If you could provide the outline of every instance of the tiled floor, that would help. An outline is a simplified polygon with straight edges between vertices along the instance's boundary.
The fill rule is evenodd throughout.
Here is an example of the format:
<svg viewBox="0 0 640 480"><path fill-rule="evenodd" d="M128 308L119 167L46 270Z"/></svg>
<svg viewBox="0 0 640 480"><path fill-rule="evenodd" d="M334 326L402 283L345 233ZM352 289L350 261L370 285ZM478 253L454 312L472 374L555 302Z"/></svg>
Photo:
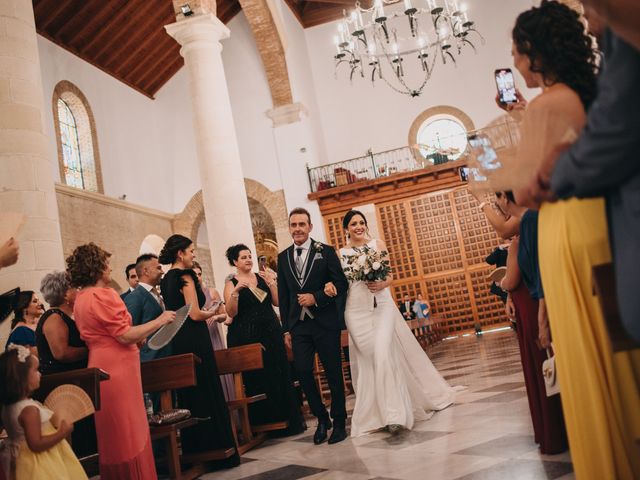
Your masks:
<svg viewBox="0 0 640 480"><path fill-rule="evenodd" d="M431 348L428 353L437 367L452 385L466 385L468 389L459 393L455 405L435 414L431 419L417 424L414 430L393 437L386 433L377 433L331 445L314 446L311 439L316 423L310 419L310 430L296 437L269 441L246 454L241 465L231 470L206 474L202 479L219 480L291 480L303 478L309 480L374 479L378 480L409 479L451 480L455 479L474 480L507 480L574 479L569 454L547 456L539 454L533 437L515 333L510 330L485 334L478 338L471 336L445 341ZM348 403L352 409L354 398L350 397Z"/></svg>

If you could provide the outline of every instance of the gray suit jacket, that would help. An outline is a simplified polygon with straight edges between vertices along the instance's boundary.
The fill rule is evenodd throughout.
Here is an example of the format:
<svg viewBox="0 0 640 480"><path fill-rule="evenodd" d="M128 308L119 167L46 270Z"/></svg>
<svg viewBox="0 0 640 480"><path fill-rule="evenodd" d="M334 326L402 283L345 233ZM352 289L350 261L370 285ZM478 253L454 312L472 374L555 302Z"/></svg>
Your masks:
<svg viewBox="0 0 640 480"><path fill-rule="evenodd" d="M603 48L605 56L604 67L599 79L598 95L588 112L587 124L576 143L558 159L552 178L551 188L560 198L606 196L609 228L615 267L619 307L623 322L628 332L636 341L640 343L640 297L635 279L640 269L640 81L640 53L608 30L604 35Z"/></svg>
<svg viewBox="0 0 640 480"><path fill-rule="evenodd" d="M147 291L143 286L138 285L131 293L124 298L124 302L128 310L132 317L132 322L134 326L141 325L155 319L163 313L162 308L152 294ZM145 344L140 351L141 361L147 361L152 359L165 357L171 355L171 343L160 350L151 350Z"/></svg>

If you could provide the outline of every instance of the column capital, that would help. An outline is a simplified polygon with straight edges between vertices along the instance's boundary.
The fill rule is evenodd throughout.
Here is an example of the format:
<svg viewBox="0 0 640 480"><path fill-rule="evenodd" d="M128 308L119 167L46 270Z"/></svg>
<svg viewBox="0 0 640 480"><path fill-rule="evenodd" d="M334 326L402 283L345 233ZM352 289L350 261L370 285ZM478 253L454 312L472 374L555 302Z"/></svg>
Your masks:
<svg viewBox="0 0 640 480"><path fill-rule="evenodd" d="M211 13L195 15L165 26L165 30L171 36L182 46L181 55L184 56L184 49L192 47L198 44L212 44L221 48L220 41L229 38L230 31L221 20Z"/></svg>
<svg viewBox="0 0 640 480"><path fill-rule="evenodd" d="M303 116L308 116L308 109L300 102L296 102L290 104L279 106L265 112L268 117L272 120L274 128L284 125L295 123L302 120Z"/></svg>

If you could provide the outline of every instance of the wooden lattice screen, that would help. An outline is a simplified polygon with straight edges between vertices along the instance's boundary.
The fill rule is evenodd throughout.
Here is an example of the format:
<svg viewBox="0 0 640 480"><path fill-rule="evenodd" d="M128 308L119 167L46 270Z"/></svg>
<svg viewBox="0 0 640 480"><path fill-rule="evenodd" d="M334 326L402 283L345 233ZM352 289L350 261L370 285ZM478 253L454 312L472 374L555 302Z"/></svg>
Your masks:
<svg viewBox="0 0 640 480"><path fill-rule="evenodd" d="M465 187L376 204L379 229L389 249L394 276L393 293L398 303L407 292L413 299L419 292L428 298L434 314L441 319L446 333L453 333L473 329L476 322L484 326L505 322L504 307L498 298L489 293L490 282L487 277L492 268L485 263L485 258L501 242L474 200ZM325 215L325 228L329 242L338 248L344 246L345 240L341 224L344 213Z"/></svg>

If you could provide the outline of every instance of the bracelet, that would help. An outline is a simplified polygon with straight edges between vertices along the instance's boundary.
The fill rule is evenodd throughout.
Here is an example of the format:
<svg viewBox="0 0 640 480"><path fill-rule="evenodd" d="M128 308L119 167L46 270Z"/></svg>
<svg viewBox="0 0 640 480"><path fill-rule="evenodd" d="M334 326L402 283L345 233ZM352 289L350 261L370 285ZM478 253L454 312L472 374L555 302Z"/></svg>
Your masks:
<svg viewBox="0 0 640 480"><path fill-rule="evenodd" d="M232 293L231 292L230 297L235 298L239 298L239 294L236 294Z"/></svg>
<svg viewBox="0 0 640 480"><path fill-rule="evenodd" d="M266 285L270 288L274 286L275 285L277 285L277 282L273 281L275 282L269 283Z"/></svg>

